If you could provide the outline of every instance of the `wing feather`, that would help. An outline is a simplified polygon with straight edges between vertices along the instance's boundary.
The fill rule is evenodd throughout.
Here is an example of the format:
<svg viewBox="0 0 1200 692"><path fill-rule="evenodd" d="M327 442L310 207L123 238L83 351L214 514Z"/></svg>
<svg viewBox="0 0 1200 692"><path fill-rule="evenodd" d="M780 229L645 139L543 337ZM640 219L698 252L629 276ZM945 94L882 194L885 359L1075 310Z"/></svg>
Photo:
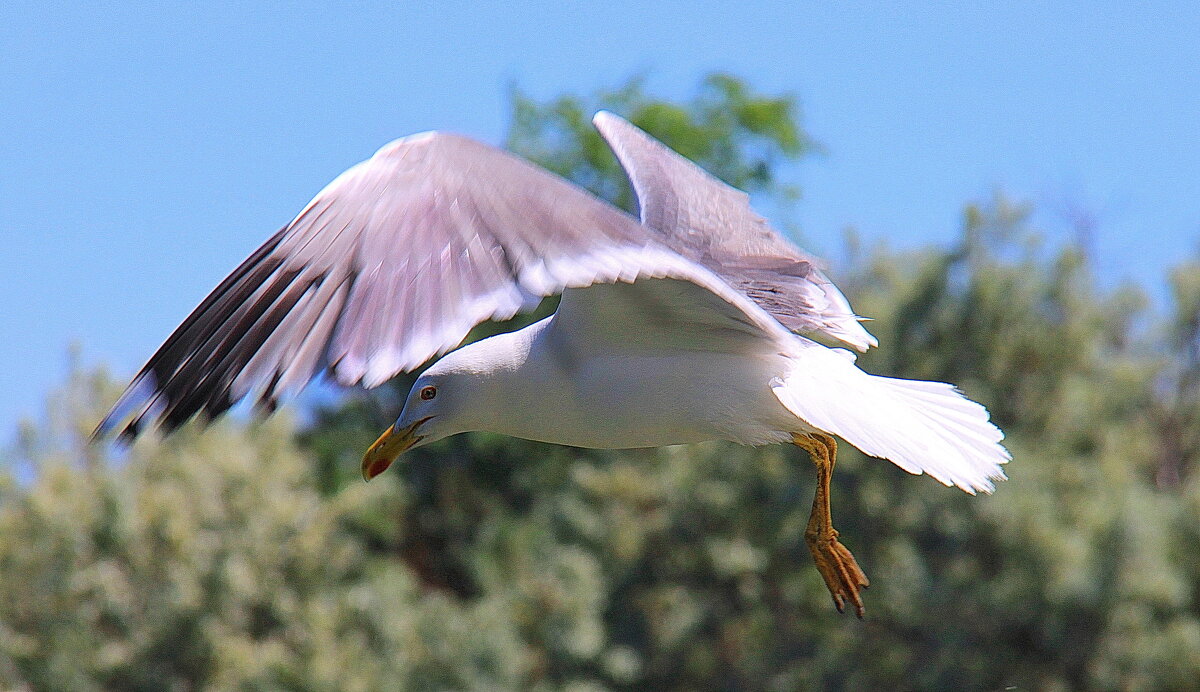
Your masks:
<svg viewBox="0 0 1200 692"><path fill-rule="evenodd" d="M331 182L287 226L272 236L203 300L145 365L96 431L100 436L124 424L122 437L133 437L157 419L168 432L201 411L207 419L218 416L239 400L255 393L261 406L271 409L281 395L296 391L324 368L343 384L374 386L458 345L477 322L505 318L566 287L688 270L687 264L634 219L566 181L505 152L457 135L434 133L396 140Z"/></svg>
<svg viewBox="0 0 1200 692"><path fill-rule="evenodd" d="M628 290L582 292L591 297L637 298L653 316L659 300L688 316L659 314L659 322L678 327L683 340L763 339L783 345L791 338L785 328L820 331L863 349L876 342L858 324L844 298L808 257L773 231L749 207L745 194L726 186L619 118L601 113L595 122L627 169L639 196L644 224L568 182L507 153L458 135L431 133L396 140L336 178L205 298L146 364L95 431L100 436L123 424L122 437L133 437L157 419L168 432L200 412L209 420L251 394L269 411L281 396L296 392L324 368L343 384L373 387L457 346L477 323L506 318L563 289L648 278L679 280ZM597 304L574 314L603 314L604 306ZM583 297L563 298L568 310Z"/></svg>
<svg viewBox="0 0 1200 692"><path fill-rule="evenodd" d="M878 343L861 325L843 295L820 270L817 261L774 230L751 208L748 194L729 186L620 117L601 110L593 120L625 170L636 193L642 221L671 248L711 270L790 329L824 334L863 351Z"/></svg>

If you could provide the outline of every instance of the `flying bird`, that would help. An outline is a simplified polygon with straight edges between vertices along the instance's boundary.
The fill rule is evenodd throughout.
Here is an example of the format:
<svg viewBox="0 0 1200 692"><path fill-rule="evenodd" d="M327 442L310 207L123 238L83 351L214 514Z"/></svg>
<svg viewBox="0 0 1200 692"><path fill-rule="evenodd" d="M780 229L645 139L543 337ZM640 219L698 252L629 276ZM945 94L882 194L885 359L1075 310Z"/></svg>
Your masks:
<svg viewBox="0 0 1200 692"><path fill-rule="evenodd" d="M806 449L817 469L816 493L805 537L838 611L850 603L861 618L867 578L832 526L829 495L838 436L865 453L970 492L990 492L1010 457L985 408L949 384L878 377L859 369L850 350L823 346L814 336L862 351L878 344L816 261L771 228L749 205L749 198L614 114L602 111L592 121L618 158L636 191L640 220L524 159L463 136L435 131L395 140L333 180L298 215L243 262L190 314L145 365L95 431L98 438L117 430L128 441L155 422L167 433L198 414L208 422L247 397L268 412L323 371L345 385L375 387L440 355L416 380L397 419L366 452L361 469L367 480L384 471L401 453L457 433L480 430L585 448L638 448L716 440L755 445L790 443ZM458 347L473 327L483 321L507 319L561 292L556 313L527 327Z"/></svg>

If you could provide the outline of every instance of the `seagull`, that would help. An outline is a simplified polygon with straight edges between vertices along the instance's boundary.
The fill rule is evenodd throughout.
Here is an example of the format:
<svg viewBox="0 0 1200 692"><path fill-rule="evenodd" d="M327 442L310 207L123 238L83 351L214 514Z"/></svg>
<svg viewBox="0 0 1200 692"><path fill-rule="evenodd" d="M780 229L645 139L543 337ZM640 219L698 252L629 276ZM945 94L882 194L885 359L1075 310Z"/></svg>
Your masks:
<svg viewBox="0 0 1200 692"><path fill-rule="evenodd" d="M851 604L861 619L867 578L832 526L830 484L839 437L865 453L971 493L992 491L1010 457L986 409L947 383L874 377L855 366L855 354L817 339L864 351L878 344L815 260L779 234L751 209L748 194L727 185L617 115L601 110L592 121L629 175L641 218L627 214L573 184L510 153L460 135L434 131L397 139L331 181L300 213L245 260L188 316L139 372L93 434L131 440L152 423L168 433L198 414L206 424L245 398L267 413L323 372L345 386L376 387L441 355L417 377L396 420L365 453L361 471L368 480L386 470L401 453L461 432L483 431L584 448L641 448L719 440L749 445L793 444L807 451L817 469L817 487L804 538L838 611ZM474 325L509 318L561 293L557 312L526 327L460 346Z"/></svg>

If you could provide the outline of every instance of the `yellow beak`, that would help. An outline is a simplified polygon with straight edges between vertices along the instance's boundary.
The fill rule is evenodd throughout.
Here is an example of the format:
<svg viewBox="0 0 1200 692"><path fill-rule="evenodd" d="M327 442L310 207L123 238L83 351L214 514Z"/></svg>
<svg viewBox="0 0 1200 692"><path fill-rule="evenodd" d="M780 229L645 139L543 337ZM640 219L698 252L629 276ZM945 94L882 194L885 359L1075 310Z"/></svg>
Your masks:
<svg viewBox="0 0 1200 692"><path fill-rule="evenodd" d="M369 448L364 455L362 463L362 472L364 480L368 481L383 472L403 453L424 438L415 434L417 428L431 418L427 417L416 422L400 431L396 431L394 427L389 427Z"/></svg>

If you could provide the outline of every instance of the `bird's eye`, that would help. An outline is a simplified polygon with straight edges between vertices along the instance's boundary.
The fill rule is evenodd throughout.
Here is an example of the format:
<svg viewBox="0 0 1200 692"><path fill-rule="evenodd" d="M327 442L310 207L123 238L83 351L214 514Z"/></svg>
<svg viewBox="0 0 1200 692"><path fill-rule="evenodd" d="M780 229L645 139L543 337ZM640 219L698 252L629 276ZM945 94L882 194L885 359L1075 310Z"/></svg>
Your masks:
<svg viewBox="0 0 1200 692"><path fill-rule="evenodd" d="M437 388L433 386L425 386L420 390L419 395L422 400L430 400L434 398L437 394Z"/></svg>

